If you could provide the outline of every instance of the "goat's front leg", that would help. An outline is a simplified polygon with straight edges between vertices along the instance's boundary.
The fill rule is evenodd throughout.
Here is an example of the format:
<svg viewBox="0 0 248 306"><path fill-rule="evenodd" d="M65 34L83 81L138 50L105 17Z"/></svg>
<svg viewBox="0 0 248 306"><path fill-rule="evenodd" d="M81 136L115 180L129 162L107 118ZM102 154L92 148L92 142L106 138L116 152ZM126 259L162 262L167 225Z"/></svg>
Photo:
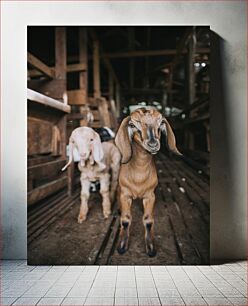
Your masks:
<svg viewBox="0 0 248 306"><path fill-rule="evenodd" d="M128 249L129 232L131 224L132 217L131 216L131 208L132 200L131 196L127 195L122 192L120 194L121 218L121 228L120 233L119 244L117 249L119 254L124 254Z"/></svg>
<svg viewBox="0 0 248 306"><path fill-rule="evenodd" d="M153 257L156 255L156 251L154 245L154 218L153 213L155 201L155 196L154 192L147 194L143 199L144 213L143 218L143 222L145 229L145 238L146 252L149 257Z"/></svg>
<svg viewBox="0 0 248 306"><path fill-rule="evenodd" d="M90 194L90 181L87 179L82 179L81 177L81 202L80 211L78 217L78 223L82 224L81 223L86 220L88 211L88 201Z"/></svg>
<svg viewBox="0 0 248 306"><path fill-rule="evenodd" d="M100 179L100 192L102 196L102 200L103 212L104 218L108 218L111 213L111 205L109 188L110 186L110 176L107 172L107 174L104 174Z"/></svg>

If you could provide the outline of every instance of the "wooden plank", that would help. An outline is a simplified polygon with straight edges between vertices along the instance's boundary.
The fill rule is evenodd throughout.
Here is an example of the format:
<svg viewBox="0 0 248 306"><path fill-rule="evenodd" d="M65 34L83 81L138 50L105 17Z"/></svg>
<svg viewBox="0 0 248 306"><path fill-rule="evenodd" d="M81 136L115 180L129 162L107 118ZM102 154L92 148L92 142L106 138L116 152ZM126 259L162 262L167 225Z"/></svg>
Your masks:
<svg viewBox="0 0 248 306"><path fill-rule="evenodd" d="M50 161L54 161L56 158L55 156L47 155L37 155L33 157L29 157L28 160L28 167L30 167L40 164L45 163Z"/></svg>
<svg viewBox="0 0 248 306"><path fill-rule="evenodd" d="M183 218L185 225L193 239L193 242L201 257L203 263L208 263L209 259L209 224L206 224L206 222L203 222L202 216L198 209L197 209L195 205L192 205L187 197L186 193L179 188L181 184L181 182L179 186L175 176L174 163L168 163L169 159L167 157L166 162L163 162L163 166L164 170L168 172L170 176L171 180L169 182L169 187L171 190L174 200L177 204Z"/></svg>
<svg viewBox="0 0 248 306"><path fill-rule="evenodd" d="M53 78L55 76L55 72L53 68L49 67L41 61L36 57L30 53L28 52L27 56L27 60L29 64L43 74L44 74L50 78Z"/></svg>
<svg viewBox="0 0 248 306"><path fill-rule="evenodd" d="M66 80L58 79L41 79L37 80L28 80L28 88L50 97L61 102L63 100L64 103L64 100L60 97L62 97L66 87Z"/></svg>
<svg viewBox="0 0 248 306"><path fill-rule="evenodd" d="M49 162L34 166L28 168L28 178L29 180L38 179L38 180L45 179L56 176L57 174L61 174L61 169L66 162L66 159L58 160L57 160Z"/></svg>
<svg viewBox="0 0 248 306"><path fill-rule="evenodd" d="M55 214L54 212L51 214L46 214L46 216L41 222L41 223L36 224L36 228L31 230L33 231L31 232L29 229L28 234L28 244L29 244L36 239L51 225L58 219L62 217L68 210L70 210L73 205L75 205L75 197L69 198L71 197L67 197L66 199L67 200L62 202L62 206L61 203L55 210ZM29 230L30 231L30 235L29 232Z"/></svg>
<svg viewBox="0 0 248 306"><path fill-rule="evenodd" d="M87 69L87 64L83 62L79 62L81 63L67 65L66 70L67 73L75 72L79 72L86 71Z"/></svg>
<svg viewBox="0 0 248 306"><path fill-rule="evenodd" d="M71 109L70 106L60 102L52 98L48 97L33 90L28 88L27 91L27 98L28 100L43 104L45 106L47 106L61 111L66 113L70 113Z"/></svg>
<svg viewBox="0 0 248 306"><path fill-rule="evenodd" d="M83 89L68 90L67 92L68 98L68 103L71 105L83 105L87 104L86 89L85 88Z"/></svg>
<svg viewBox="0 0 248 306"><path fill-rule="evenodd" d="M82 63L78 63L76 64L68 64L66 68L66 72L69 73L76 72L80 72L86 70L86 68L84 64ZM39 71L35 70L31 69L33 70L28 70L28 76L31 77L38 77L44 75ZM54 71L55 71L55 67L48 67L51 69ZM54 73L55 75L55 72Z"/></svg>
<svg viewBox="0 0 248 306"><path fill-rule="evenodd" d="M50 122L34 118L29 117L28 120L28 155L43 154L47 154L52 153L52 144L53 128L53 124Z"/></svg>
<svg viewBox="0 0 248 306"><path fill-rule="evenodd" d="M187 228L185 227L181 213L176 204L173 200L171 193L167 192L167 187L165 183L160 183L157 190L158 193L161 193L161 200L163 203L168 214L169 221L171 225L175 238L178 250L180 253L181 260L181 264L201 264L201 259L198 255L198 253L195 249L188 232ZM167 195L165 198L165 193ZM162 165L159 166L162 167Z"/></svg>
<svg viewBox="0 0 248 306"><path fill-rule="evenodd" d="M41 200L58 191L67 185L67 176L65 176L49 183L43 185L29 192L28 193L27 197L28 201L28 205L32 205L37 202Z"/></svg>

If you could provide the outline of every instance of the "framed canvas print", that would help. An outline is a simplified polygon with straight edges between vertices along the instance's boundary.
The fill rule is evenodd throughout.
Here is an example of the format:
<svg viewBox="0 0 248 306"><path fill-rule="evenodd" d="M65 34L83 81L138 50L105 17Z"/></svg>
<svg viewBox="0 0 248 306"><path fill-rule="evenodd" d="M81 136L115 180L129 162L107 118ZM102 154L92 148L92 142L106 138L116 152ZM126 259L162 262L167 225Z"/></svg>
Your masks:
<svg viewBox="0 0 248 306"><path fill-rule="evenodd" d="M27 199L28 225L28 263L34 265L191 265L209 264L209 209L210 149L210 27L204 26L27 26L27 85L28 115L27 155L28 190Z"/></svg>

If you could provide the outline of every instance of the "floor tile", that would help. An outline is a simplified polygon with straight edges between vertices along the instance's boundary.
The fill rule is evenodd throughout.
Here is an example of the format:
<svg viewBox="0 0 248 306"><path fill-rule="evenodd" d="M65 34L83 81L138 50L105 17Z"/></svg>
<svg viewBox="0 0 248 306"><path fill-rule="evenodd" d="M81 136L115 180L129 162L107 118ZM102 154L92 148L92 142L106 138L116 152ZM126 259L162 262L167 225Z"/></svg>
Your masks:
<svg viewBox="0 0 248 306"><path fill-rule="evenodd" d="M94 297L90 298L91 297L87 298L84 305L93 306L99 306L103 305L110 306L114 304L114 298L92 298Z"/></svg>
<svg viewBox="0 0 248 306"><path fill-rule="evenodd" d="M139 306L146 306L150 305L157 306L161 305L159 298L152 298L146 297L148 298L138 298L139 304Z"/></svg>
<svg viewBox="0 0 248 306"><path fill-rule="evenodd" d="M92 288L89 293L88 296L89 297L100 297L98 298L105 297L114 297L115 288L114 286L112 287L108 287L96 288Z"/></svg>
<svg viewBox="0 0 248 306"><path fill-rule="evenodd" d="M244 298L228 298L228 299L233 305L237 305L241 306L245 305L246 306L248 305L248 299L243 297Z"/></svg>
<svg viewBox="0 0 248 306"><path fill-rule="evenodd" d="M90 286L88 286L83 284L79 286L76 286L72 287L72 288L68 293L67 297L87 297L88 294L90 290Z"/></svg>
<svg viewBox="0 0 248 306"><path fill-rule="evenodd" d="M183 299L186 305L198 306L207 305L207 304L203 298L199 297L183 297Z"/></svg>
<svg viewBox="0 0 248 306"><path fill-rule="evenodd" d="M48 306L52 305L56 305L57 306L61 304L63 300L63 298L42 298L38 303L37 305L43 305L45 306L50 305Z"/></svg>
<svg viewBox="0 0 248 306"><path fill-rule="evenodd" d="M18 299L15 297L10 298L12 297L1 297L0 300L0 304L1 306L10 305Z"/></svg>
<svg viewBox="0 0 248 306"><path fill-rule="evenodd" d="M115 303L114 305L124 306L129 305L131 306L138 305L138 298L133 298L135 297L131 298L117 297L115 299Z"/></svg>
<svg viewBox="0 0 248 306"><path fill-rule="evenodd" d="M118 287L120 288L116 288L115 295L115 297L123 297L130 298L137 297L137 291L136 287L132 288L134 287L127 288L129 287Z"/></svg>
<svg viewBox="0 0 248 306"><path fill-rule="evenodd" d="M158 295L158 293L155 287L148 288L144 287L139 287L137 288L138 290L138 297L157 297Z"/></svg>
<svg viewBox="0 0 248 306"><path fill-rule="evenodd" d="M69 306L76 305L83 306L85 302L86 298L65 298L62 303L61 305L71 305Z"/></svg>
<svg viewBox="0 0 248 306"><path fill-rule="evenodd" d="M166 288L162 288L161 287L157 288L157 290L160 298L161 297L180 297L180 295L177 289L169 289L165 287Z"/></svg>
<svg viewBox="0 0 248 306"><path fill-rule="evenodd" d="M226 298L225 297L221 298L214 298L206 297L208 298L204 298L208 305L213 306L219 305L220 306L232 305L230 301Z"/></svg>
<svg viewBox="0 0 248 306"><path fill-rule="evenodd" d="M20 297L22 298L18 298L12 305L22 305L27 306L27 305L29 306L36 305L40 299L41 298L33 297Z"/></svg>
<svg viewBox="0 0 248 306"><path fill-rule="evenodd" d="M180 298L176 298L162 297L163 298L160 298L161 304L162 306L166 306L179 305L177 306L185 305L184 301Z"/></svg>

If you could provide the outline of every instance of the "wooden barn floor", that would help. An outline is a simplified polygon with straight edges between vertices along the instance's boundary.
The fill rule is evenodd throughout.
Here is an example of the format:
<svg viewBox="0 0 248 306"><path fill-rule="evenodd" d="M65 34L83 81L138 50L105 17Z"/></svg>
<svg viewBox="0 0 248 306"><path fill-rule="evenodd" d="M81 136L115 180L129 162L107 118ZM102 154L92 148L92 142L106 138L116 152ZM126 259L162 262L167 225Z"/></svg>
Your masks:
<svg viewBox="0 0 248 306"><path fill-rule="evenodd" d="M50 264L77 265L97 264L102 265L146 265L205 264L209 263L209 183L207 178L188 165L183 161L160 154L156 161L159 178L159 185L156 191L155 222L155 240L157 251L156 257L150 258L145 254L144 243L144 230L142 222L143 209L141 201L135 201L132 206L133 219L130 234L130 243L128 252L123 255L119 255L116 250L116 244L118 240L119 228L119 220L117 203L113 209L113 214L105 221L102 215L101 199L98 193L91 194L88 219L82 224L77 224L77 219L80 203L79 193L70 199L63 193L57 195L56 202L53 198L50 203L45 203L28 214L28 263L33 265L37 264L52 265Z"/></svg>

